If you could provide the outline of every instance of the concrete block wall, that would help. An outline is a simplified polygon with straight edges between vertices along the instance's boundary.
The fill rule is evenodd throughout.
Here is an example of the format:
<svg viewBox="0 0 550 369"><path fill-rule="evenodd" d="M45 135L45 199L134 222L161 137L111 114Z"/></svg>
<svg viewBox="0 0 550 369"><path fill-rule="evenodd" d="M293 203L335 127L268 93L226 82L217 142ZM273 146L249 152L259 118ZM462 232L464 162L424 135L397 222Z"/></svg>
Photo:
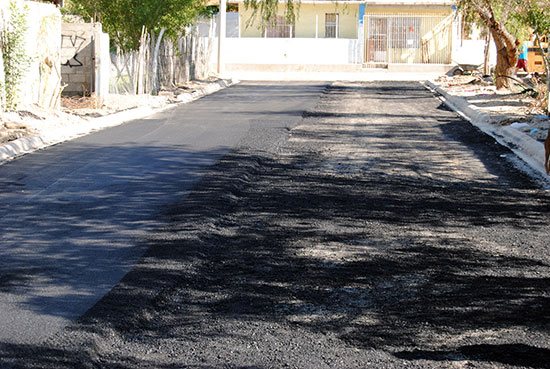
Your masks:
<svg viewBox="0 0 550 369"><path fill-rule="evenodd" d="M63 23L61 35L61 66L62 82L64 86L63 95L74 95L89 96L92 91L91 83L93 67L92 62L94 25L90 23Z"/></svg>
<svg viewBox="0 0 550 369"><path fill-rule="evenodd" d="M104 56L109 54L109 42L108 35L102 32L101 24L97 23L63 23L61 35L61 66L62 82L64 86L63 94L69 96L76 95L85 96L89 96L93 93L101 96L106 93L103 85L108 86L110 58Z"/></svg>

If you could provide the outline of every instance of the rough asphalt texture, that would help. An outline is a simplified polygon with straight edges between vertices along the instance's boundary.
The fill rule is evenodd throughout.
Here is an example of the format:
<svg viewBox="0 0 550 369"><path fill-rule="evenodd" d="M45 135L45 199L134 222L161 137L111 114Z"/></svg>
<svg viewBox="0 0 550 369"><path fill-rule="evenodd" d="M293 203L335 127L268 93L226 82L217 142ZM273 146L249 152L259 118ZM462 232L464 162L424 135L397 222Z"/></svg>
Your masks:
<svg viewBox="0 0 550 369"><path fill-rule="evenodd" d="M234 87L231 91L222 91L190 104L182 105L130 123L101 131L0 165L0 344L36 345L78 318L116 285L143 253L147 245L140 241L150 232L165 225L170 220L163 212L167 205L182 201L211 166L252 131L299 120L302 116L302 109L314 108L325 85L317 83L303 84L271 84L251 83ZM277 142L268 136L264 141Z"/></svg>
<svg viewBox="0 0 550 369"><path fill-rule="evenodd" d="M512 154L449 111L418 82L371 82L367 83L336 83L326 90L315 109L309 109L302 120L286 127L251 130L239 146L216 163L188 197L166 209L171 224L147 236L148 251L134 269L107 295L74 324L42 345L4 347L0 355L8 367L179 368L550 368L550 305L549 196L505 159ZM260 134L271 136L269 140L258 140Z"/></svg>

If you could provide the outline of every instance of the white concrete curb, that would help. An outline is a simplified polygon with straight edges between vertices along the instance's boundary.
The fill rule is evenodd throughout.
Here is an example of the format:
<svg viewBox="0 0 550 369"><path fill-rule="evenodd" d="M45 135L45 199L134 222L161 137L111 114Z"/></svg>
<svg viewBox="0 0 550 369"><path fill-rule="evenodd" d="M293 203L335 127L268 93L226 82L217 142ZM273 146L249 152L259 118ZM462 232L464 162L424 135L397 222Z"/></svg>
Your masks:
<svg viewBox="0 0 550 369"><path fill-rule="evenodd" d="M0 146L0 164L21 155L31 152L88 134L92 132L119 125L133 120L140 119L159 112L174 108L175 106L193 101L239 82L238 80L228 79L209 84L203 88L190 93L183 93L177 96L179 103L168 105L162 108L140 107L92 119L81 124L74 125L69 128L65 127L45 132L35 136L21 138Z"/></svg>
<svg viewBox="0 0 550 369"><path fill-rule="evenodd" d="M528 164L532 169L546 177L546 172L544 166L544 148L543 144L520 131L510 126L498 126L489 123L491 119L490 115L479 111L464 98L452 95L436 85L431 81L426 81L424 85L427 88L438 93L446 105L469 121L475 126L485 133L495 138L501 144L511 149L514 153Z"/></svg>

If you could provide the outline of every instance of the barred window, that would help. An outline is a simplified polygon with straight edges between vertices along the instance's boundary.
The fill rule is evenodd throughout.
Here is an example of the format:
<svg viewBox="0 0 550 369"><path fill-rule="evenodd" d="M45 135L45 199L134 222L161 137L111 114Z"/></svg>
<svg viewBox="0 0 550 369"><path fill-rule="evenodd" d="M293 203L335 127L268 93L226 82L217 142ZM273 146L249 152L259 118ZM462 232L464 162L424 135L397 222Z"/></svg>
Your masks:
<svg viewBox="0 0 550 369"><path fill-rule="evenodd" d="M338 38L338 32L339 14L337 13L326 13L325 16L325 38Z"/></svg>
<svg viewBox="0 0 550 369"><path fill-rule="evenodd" d="M277 16L274 20L274 22L269 24L264 30L265 37L274 38L295 38L295 27L291 24L287 22L284 16Z"/></svg>
<svg viewBox="0 0 550 369"><path fill-rule="evenodd" d="M391 19L391 48L420 48L420 40L421 36L420 27L421 23L420 18L414 17L396 17Z"/></svg>

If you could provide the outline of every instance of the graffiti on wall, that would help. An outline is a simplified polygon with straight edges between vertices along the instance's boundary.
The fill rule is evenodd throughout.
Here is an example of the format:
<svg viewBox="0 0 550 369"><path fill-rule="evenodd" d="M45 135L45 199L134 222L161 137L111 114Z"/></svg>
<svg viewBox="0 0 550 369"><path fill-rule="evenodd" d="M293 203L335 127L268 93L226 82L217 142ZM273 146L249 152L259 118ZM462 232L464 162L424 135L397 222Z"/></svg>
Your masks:
<svg viewBox="0 0 550 369"><path fill-rule="evenodd" d="M64 63L62 61L62 65L67 66L72 68L75 67L81 67L84 65L78 58L79 53L83 50L83 47L86 43L86 38L76 35L62 35L62 46L61 44L62 49L72 49L73 53L72 57L68 57Z"/></svg>

